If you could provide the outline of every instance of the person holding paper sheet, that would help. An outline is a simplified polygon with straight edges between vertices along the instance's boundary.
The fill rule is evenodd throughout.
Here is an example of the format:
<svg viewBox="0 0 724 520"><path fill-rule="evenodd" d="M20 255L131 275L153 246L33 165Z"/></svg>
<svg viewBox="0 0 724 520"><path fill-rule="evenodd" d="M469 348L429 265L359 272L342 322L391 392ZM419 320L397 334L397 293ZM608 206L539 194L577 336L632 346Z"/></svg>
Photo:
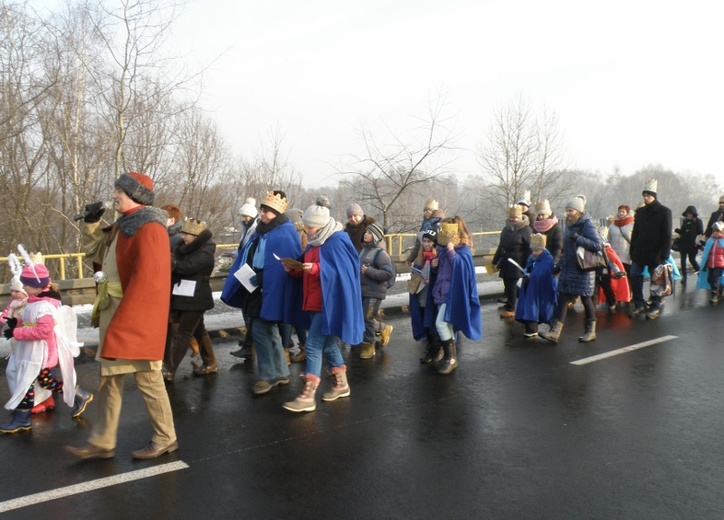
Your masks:
<svg viewBox="0 0 724 520"><path fill-rule="evenodd" d="M289 204L286 195L281 189L267 192L260 206L261 220L252 239L243 247L233 264L222 291L221 299L228 305L241 308L244 314L253 320L252 334L256 352L259 375L259 381L253 385L252 392L256 395L266 394L274 388L289 383L289 370L284 355L278 324L286 322L296 326L301 319L298 310L301 306L301 284L286 274L281 259L286 258L298 259L302 255L300 239L294 227L284 212ZM253 286L251 292L235 275L245 264L256 273L247 281ZM300 286L295 292L295 284Z"/></svg>
<svg viewBox="0 0 724 520"><path fill-rule="evenodd" d="M506 302L503 311L500 315L501 318L513 318L515 314L515 309L518 292L517 283L523 273L513 264L507 260L511 259L524 266L530 254L530 242L532 230L527 216L523 215L523 208L518 204L509 206L507 222L500 235L500 241L492 262L500 269L499 276L503 279Z"/></svg>
<svg viewBox="0 0 724 520"><path fill-rule="evenodd" d="M202 364L194 364L193 374L201 376L218 373L217 362L210 338L204 324L204 313L214 307L214 303L210 283L210 276L214 268L214 256L216 248L212 233L199 219L185 219L183 223L181 233L182 241L175 246L172 259L172 275L171 322L179 324L173 335L170 327L167 339L167 351L169 355L165 358L164 377L167 382L173 382L175 373L194 339L198 342Z"/></svg>
<svg viewBox="0 0 724 520"><path fill-rule="evenodd" d="M435 278L432 268L432 261L437 258L437 229L429 229L422 232L421 247L416 258L413 263L411 277L408 283L409 297L409 306L413 336L416 341L427 339L425 354L420 359L421 364L436 364L442 359L443 355L442 343L435 325L437 313L437 307L433 301L431 287L434 286Z"/></svg>

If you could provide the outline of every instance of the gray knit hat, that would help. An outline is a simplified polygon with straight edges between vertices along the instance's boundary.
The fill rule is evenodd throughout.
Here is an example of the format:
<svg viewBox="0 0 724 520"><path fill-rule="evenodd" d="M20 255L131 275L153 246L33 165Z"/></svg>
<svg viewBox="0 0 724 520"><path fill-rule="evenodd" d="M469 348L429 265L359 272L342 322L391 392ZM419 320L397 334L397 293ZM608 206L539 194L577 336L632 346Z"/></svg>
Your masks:
<svg viewBox="0 0 724 520"><path fill-rule="evenodd" d="M358 204L354 203L349 206L348 207L346 213L348 218L353 215L365 216L364 215L364 213L362 209Z"/></svg>
<svg viewBox="0 0 724 520"><path fill-rule="evenodd" d="M121 175L115 182L115 186L121 189L133 200L139 204L146 205L153 205L155 194L153 190L153 183L150 177L144 174L136 172L129 172Z"/></svg>
<svg viewBox="0 0 724 520"><path fill-rule="evenodd" d="M309 207L302 216L302 220L305 226L311 228L322 228L328 224L331 218L329 209L330 201L326 196L321 196L317 198L316 204Z"/></svg>
<svg viewBox="0 0 724 520"><path fill-rule="evenodd" d="M566 205L566 209L573 209L581 213L585 212L586 197L582 195L579 195L568 201Z"/></svg>
<svg viewBox="0 0 724 520"><path fill-rule="evenodd" d="M369 231L373 237L373 243L376 244L383 240L384 236L384 232L380 226L375 223L371 223L365 230L365 232Z"/></svg>

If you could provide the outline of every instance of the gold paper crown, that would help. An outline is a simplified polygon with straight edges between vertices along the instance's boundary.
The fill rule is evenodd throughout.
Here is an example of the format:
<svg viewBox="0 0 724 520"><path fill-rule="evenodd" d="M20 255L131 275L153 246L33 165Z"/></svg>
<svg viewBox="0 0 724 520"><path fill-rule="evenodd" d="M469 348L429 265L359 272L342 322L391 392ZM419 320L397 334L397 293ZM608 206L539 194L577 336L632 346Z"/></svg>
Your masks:
<svg viewBox="0 0 724 520"><path fill-rule="evenodd" d="M552 212L549 202L546 198L545 200L536 202L535 206L535 210L537 214L541 214L551 216Z"/></svg>
<svg viewBox="0 0 724 520"><path fill-rule="evenodd" d="M650 179L645 181L643 191L646 192L651 192L655 194L657 193L657 180L655 179Z"/></svg>
<svg viewBox="0 0 724 520"><path fill-rule="evenodd" d="M509 218L515 218L513 217L521 218L523 213L522 208L523 207L517 204L514 204L509 206L508 210L508 214Z"/></svg>
<svg viewBox="0 0 724 520"><path fill-rule="evenodd" d="M182 233L197 236L206 229L205 223L197 219L191 219L187 218L183 221L182 228Z"/></svg>
<svg viewBox="0 0 724 520"><path fill-rule="evenodd" d="M265 206L276 211L280 214L284 213L288 206L288 200L270 190L265 195L260 205L261 206Z"/></svg>
<svg viewBox="0 0 724 520"><path fill-rule="evenodd" d="M439 231L437 236L438 240L438 244L442 246L446 246L451 241L453 245L457 245L460 241L458 224L454 222L449 223L441 223L440 231Z"/></svg>
<svg viewBox="0 0 724 520"><path fill-rule="evenodd" d="M428 199L425 204L425 208L423 209L428 210L435 211L439 209L439 204L437 200L432 199Z"/></svg>
<svg viewBox="0 0 724 520"><path fill-rule="evenodd" d="M34 264L43 264L44 266L44 258L41 252L36 252L38 253L30 253L30 255L29 255L31 259Z"/></svg>
<svg viewBox="0 0 724 520"><path fill-rule="evenodd" d="M534 233L531 238L530 249L545 249L546 245L547 239L546 235L538 233Z"/></svg>

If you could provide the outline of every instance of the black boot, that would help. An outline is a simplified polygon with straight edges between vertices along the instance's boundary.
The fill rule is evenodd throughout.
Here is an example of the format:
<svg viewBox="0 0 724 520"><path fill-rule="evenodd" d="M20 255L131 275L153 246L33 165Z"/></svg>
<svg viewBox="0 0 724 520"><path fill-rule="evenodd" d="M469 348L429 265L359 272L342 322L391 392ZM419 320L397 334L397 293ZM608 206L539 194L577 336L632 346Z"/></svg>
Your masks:
<svg viewBox="0 0 724 520"><path fill-rule="evenodd" d="M443 356L443 352L442 343L437 336L428 339L425 355L419 359L421 364L430 364L437 363L441 360Z"/></svg>
<svg viewBox="0 0 724 520"><path fill-rule="evenodd" d="M12 420L8 423L0 425L0 433L5 434L11 434L23 431L30 431L32 427L31 418L30 420L31 410L14 410L12 413Z"/></svg>
<svg viewBox="0 0 724 520"><path fill-rule="evenodd" d="M443 374L448 374L457 368L458 363L456 351L456 346L454 341L452 339L442 342L444 353L443 359L438 363L437 368L438 373Z"/></svg>

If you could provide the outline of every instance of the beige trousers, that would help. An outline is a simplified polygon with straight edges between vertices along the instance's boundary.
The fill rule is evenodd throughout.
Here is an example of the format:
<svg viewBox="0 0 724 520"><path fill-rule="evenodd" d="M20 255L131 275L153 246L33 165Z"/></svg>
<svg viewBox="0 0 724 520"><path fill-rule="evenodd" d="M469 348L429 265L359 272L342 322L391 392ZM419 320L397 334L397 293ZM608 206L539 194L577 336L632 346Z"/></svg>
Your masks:
<svg viewBox="0 0 724 520"><path fill-rule="evenodd" d="M165 446L176 440L175 428L170 403L161 372L157 370L141 371L133 373L138 387L143 396L154 431L152 440L155 444ZM117 442L117 435L122 402L125 374L120 374L100 377L100 386L97 393L97 419L89 439L89 443L104 449L115 449Z"/></svg>

